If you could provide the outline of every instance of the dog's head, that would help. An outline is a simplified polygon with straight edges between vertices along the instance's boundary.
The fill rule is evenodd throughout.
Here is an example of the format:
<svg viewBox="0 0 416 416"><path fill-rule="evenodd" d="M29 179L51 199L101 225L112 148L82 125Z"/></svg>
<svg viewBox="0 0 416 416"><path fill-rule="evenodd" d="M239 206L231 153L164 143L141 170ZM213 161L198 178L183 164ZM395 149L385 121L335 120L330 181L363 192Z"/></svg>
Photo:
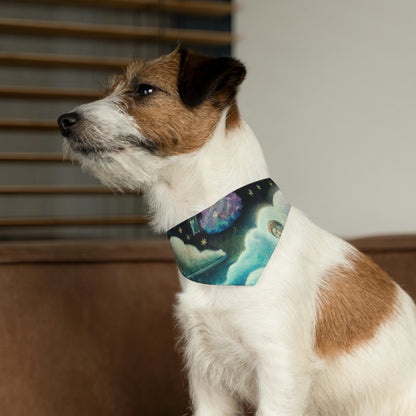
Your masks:
<svg viewBox="0 0 416 416"><path fill-rule="evenodd" d="M78 161L107 185L121 189L135 189L151 184L160 169L173 157L198 151L210 139L224 111L228 111L228 128L238 123L238 113L234 99L239 85L245 77L245 67L233 58L214 58L178 47L173 53L152 61L134 61L128 66L123 74L115 77L105 97L97 101L80 106L69 113L61 115L57 121L64 137L64 151L66 155Z"/></svg>

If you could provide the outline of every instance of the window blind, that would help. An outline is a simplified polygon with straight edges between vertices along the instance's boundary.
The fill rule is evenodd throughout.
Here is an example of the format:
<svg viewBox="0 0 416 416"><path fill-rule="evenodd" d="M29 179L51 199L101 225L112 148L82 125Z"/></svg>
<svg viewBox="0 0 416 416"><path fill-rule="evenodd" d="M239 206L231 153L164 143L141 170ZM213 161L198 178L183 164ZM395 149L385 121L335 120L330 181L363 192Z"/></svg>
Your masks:
<svg viewBox="0 0 416 416"><path fill-rule="evenodd" d="M132 59L154 58L170 51L180 42L188 47L215 55L229 55L234 37L231 31L231 20L234 9L231 1L149 0L16 0L0 2L0 240L91 238L135 239L152 236L148 226L141 195L131 193L117 194L101 185L77 166L63 159L61 152L61 141L55 118L82 103L99 98L109 77L120 70Z"/></svg>

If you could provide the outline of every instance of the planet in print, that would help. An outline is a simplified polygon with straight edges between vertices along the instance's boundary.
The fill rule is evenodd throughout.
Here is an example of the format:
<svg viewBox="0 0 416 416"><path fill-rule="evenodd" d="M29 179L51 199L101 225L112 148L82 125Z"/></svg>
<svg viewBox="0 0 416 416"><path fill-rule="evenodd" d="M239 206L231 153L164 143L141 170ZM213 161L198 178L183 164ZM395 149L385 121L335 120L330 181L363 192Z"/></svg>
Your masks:
<svg viewBox="0 0 416 416"><path fill-rule="evenodd" d="M217 202L212 206L201 212L200 225L208 234L214 234L219 233L231 226L240 215L243 207L241 198L235 193L231 193Z"/></svg>

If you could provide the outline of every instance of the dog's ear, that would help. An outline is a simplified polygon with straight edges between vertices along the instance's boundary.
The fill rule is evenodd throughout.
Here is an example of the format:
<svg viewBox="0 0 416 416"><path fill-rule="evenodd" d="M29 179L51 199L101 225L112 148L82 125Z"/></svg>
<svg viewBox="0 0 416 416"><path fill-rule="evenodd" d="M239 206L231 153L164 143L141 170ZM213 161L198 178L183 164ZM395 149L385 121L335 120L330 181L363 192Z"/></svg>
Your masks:
<svg viewBox="0 0 416 416"><path fill-rule="evenodd" d="M180 65L178 81L178 89L180 97L187 107L196 107L208 98L212 98L214 103L222 107L229 105L236 94L239 85L243 80L246 74L246 70L243 64L237 60L229 57L215 58L185 49L180 49Z"/></svg>

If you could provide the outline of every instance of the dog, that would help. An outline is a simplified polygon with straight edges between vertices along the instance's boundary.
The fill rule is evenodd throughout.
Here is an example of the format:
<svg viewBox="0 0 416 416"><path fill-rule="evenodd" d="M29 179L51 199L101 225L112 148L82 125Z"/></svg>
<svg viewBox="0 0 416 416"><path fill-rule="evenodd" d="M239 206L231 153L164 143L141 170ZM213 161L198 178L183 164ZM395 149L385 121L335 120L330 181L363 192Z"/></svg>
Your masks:
<svg viewBox="0 0 416 416"><path fill-rule="evenodd" d="M159 232L167 232L178 261L181 292L177 295L176 314L183 336L183 353L188 376L192 410L195 416L237 416L247 404L260 416L416 416L416 308L410 297L385 273L367 257L347 243L314 225L301 211L285 202L279 190L271 180L262 150L254 134L240 116L235 97L247 71L242 63L230 57L216 58L178 47L174 52L151 61L134 61L111 84L104 98L78 107L58 118L65 153L112 189L141 191L146 199L153 228ZM246 254L245 261L258 261L267 250L267 259L242 280L226 281L234 265ZM219 216L236 239L238 221L245 221L243 238L223 244L231 253L222 248L218 234ZM249 224L240 209L257 192L262 198L257 207L260 216ZM216 255L215 264L198 260L186 270L180 249L191 256ZM250 244L256 252L255 256L246 255ZM223 271L210 281L214 269ZM268 215L275 219L265 222Z"/></svg>

